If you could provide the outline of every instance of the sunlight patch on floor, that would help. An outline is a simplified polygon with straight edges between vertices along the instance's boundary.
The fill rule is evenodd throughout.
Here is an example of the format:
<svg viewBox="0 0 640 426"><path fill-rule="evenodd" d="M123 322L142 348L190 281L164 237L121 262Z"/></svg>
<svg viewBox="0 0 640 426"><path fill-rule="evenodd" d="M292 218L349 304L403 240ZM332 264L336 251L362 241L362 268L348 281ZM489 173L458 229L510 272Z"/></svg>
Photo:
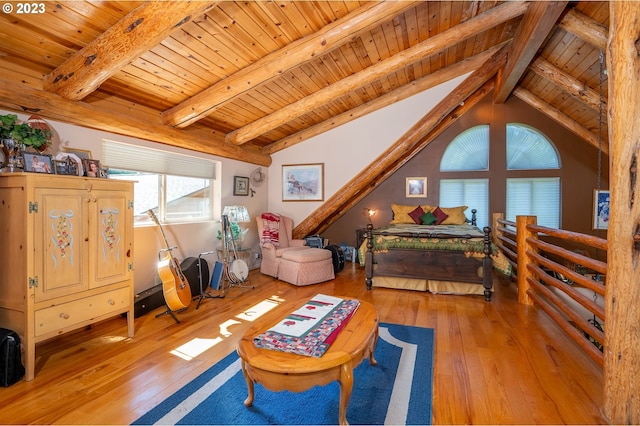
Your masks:
<svg viewBox="0 0 640 426"><path fill-rule="evenodd" d="M263 315L281 304L284 300L277 296L272 296L267 299L260 302L252 307L248 309L236 316L236 318L247 321L251 322L259 318Z"/></svg>
<svg viewBox="0 0 640 426"><path fill-rule="evenodd" d="M280 304L286 300L274 295L266 299L247 309L236 316L238 320L230 318L219 326L221 336L214 339L195 338L190 341L171 351L170 353L183 359L189 361L211 348L224 339L230 337L233 333L229 330L232 326L240 324L244 321L251 322L280 305Z"/></svg>
<svg viewBox="0 0 640 426"><path fill-rule="evenodd" d="M173 350L170 353L183 359L189 361L211 348L223 340L222 336L214 339L208 339L196 338Z"/></svg>

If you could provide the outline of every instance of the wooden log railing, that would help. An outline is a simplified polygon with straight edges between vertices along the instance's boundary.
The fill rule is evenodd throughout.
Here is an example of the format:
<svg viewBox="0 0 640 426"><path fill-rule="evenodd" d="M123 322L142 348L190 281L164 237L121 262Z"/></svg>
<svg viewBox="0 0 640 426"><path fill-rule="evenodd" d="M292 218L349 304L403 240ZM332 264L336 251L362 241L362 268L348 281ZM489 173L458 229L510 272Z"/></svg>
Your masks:
<svg viewBox="0 0 640 426"><path fill-rule="evenodd" d="M516 222L506 220L503 213L494 213L493 216L492 226L493 232L493 242L503 253L512 267L511 279L517 279L517 250L516 227Z"/></svg>
<svg viewBox="0 0 640 426"><path fill-rule="evenodd" d="M505 220L498 214L493 217L495 233L494 241L517 268L518 302L525 304L534 304L548 314L569 337L577 344L597 363L602 367L604 362L603 356L605 312L603 307L596 302L598 295L604 300L607 263L597 258L605 258L608 247L607 240L593 236L569 231L539 226L535 216L518 216L515 222ZM585 318L585 311L593 318ZM593 294L592 299L583 293Z"/></svg>

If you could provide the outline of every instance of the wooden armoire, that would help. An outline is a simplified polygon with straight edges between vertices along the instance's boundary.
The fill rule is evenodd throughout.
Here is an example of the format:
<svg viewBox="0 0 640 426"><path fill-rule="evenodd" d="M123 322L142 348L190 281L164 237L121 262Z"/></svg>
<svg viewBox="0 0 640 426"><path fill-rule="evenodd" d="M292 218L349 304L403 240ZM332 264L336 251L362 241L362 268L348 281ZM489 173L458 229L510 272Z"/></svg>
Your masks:
<svg viewBox="0 0 640 426"><path fill-rule="evenodd" d="M27 380L33 380L36 357L36 343L114 316L126 313L129 338L134 336L133 229L133 183L107 179L32 173L2 173L0 177L0 326L16 331L22 339Z"/></svg>

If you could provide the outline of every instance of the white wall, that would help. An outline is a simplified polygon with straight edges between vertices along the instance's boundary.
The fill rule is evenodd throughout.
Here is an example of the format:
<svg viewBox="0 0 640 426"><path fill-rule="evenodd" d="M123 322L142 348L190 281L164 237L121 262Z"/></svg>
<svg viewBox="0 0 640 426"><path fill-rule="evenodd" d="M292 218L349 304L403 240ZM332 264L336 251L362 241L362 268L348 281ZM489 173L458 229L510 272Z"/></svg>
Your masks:
<svg viewBox="0 0 640 426"><path fill-rule="evenodd" d="M294 164L324 163L324 200L328 199L346 183L359 173L391 145L397 141L401 136L467 77L464 75L343 125L272 155L273 162L269 169L269 192L268 207L269 211L284 214L293 218L295 224L299 223L321 206L323 202L299 201L282 201L282 165Z"/></svg>

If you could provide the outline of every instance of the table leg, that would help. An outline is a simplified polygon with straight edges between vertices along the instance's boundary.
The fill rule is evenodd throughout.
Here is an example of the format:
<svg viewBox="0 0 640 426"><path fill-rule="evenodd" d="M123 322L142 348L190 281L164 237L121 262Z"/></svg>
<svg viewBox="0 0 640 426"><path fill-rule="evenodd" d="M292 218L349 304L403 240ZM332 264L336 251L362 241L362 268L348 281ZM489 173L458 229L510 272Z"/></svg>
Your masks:
<svg viewBox="0 0 640 426"><path fill-rule="evenodd" d="M347 425L349 424L346 418L346 413L352 390L353 384L353 369L349 361L341 366L341 373L339 382L340 388L339 418L339 425Z"/></svg>
<svg viewBox="0 0 640 426"><path fill-rule="evenodd" d="M373 366L377 365L377 362L374 357L375 347L376 349L377 342L379 335L378 327L375 328L375 333L370 344L370 349L369 347L370 352L369 357L370 365L374 365Z"/></svg>
<svg viewBox="0 0 640 426"><path fill-rule="evenodd" d="M243 374L245 378L247 385L248 395L244 402L245 407L249 407L253 404L254 398L254 383L250 376L249 375L246 368L246 363L243 361L241 362Z"/></svg>

